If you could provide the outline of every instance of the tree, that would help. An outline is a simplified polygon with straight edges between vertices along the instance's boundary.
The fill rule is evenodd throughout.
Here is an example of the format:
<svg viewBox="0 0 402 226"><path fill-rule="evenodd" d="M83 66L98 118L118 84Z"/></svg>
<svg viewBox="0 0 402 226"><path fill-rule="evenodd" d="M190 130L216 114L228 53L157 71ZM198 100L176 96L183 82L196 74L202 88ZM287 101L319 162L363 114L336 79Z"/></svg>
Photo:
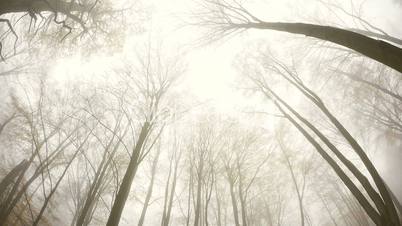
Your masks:
<svg viewBox="0 0 402 226"><path fill-rule="evenodd" d="M167 92L174 82L183 72L177 59L173 59L164 63L163 61L160 50L153 50L151 46L147 46L145 56L138 55L138 63L135 67L129 68L124 74L129 79L127 84L133 93L133 99L125 99L129 103L135 101L141 101L138 109L136 109L136 113L139 114L139 131L135 139L135 144L132 150L129 163L119 188L108 219L107 226L113 226L118 225L126 201L135 175L140 164L147 155L159 137L163 130L164 126L163 120L166 115L168 109L163 109L164 99ZM125 98L130 98L126 93Z"/></svg>
<svg viewBox="0 0 402 226"><path fill-rule="evenodd" d="M296 72L293 71L285 65L274 58L270 58L270 62L266 68L270 72L278 75L298 90L322 112L347 142L359 158L366 168L375 184L375 188L371 185L369 181L359 169L349 160L345 157L342 153L322 132L299 113L274 91L268 83L265 77L257 72L256 75L248 75L248 78L256 85L257 89L265 95L268 99L272 100L274 104L283 116L300 131L303 135L314 147L341 179L359 202L373 222L378 225L400 225L399 217L390 194L388 191L384 182L374 166L362 148L354 138L338 120L327 108L321 98L304 84ZM307 130L307 128L317 136L350 171L356 178L370 197L371 201L368 200L335 160L325 150ZM374 202L375 206L374 208L370 202Z"/></svg>
<svg viewBox="0 0 402 226"><path fill-rule="evenodd" d="M77 155L82 153L90 134L89 130L83 129L80 122L76 121L74 117L78 115L79 111L70 111L64 108L65 114L58 115L52 114L53 107L49 102L53 101L49 96L49 92L46 88L45 81L41 81L39 88L39 96L35 102L30 101L26 104L20 99L16 97L12 97L13 104L18 116L13 132L10 128L10 133L20 131L17 136L13 137L12 141L17 143L21 149L17 149L24 159L4 178L1 183L3 191L0 204L0 225L12 223L10 219L12 215L20 216L24 214L28 209L31 213L31 223L35 225L45 221L44 213L71 164L75 159ZM42 192L43 198L43 203L39 210L31 206L30 197L39 196L36 192Z"/></svg>
<svg viewBox="0 0 402 226"><path fill-rule="evenodd" d="M304 169L299 171L302 171L303 177L302 183L299 184L297 178L295 174L295 170L293 164L291 163L289 149L285 144L283 136L283 134L279 132L278 137L277 139L279 144L279 148L281 151L285 160L285 163L291 175L292 181L296 191L297 196L300 215L300 221L302 226L304 226L306 220L305 211L303 203L306 185L306 175L309 171L308 167L304 167Z"/></svg>
<svg viewBox="0 0 402 226"><path fill-rule="evenodd" d="M138 224L138 226L142 226L144 223L147 210L148 206L149 206L151 197L152 195L155 179L156 169L157 169L159 157L161 149L160 145L160 141L159 141L157 149L157 152L152 162L151 171L151 178L146 195L143 206L140 218Z"/></svg>
<svg viewBox="0 0 402 226"><path fill-rule="evenodd" d="M128 132L129 124L123 130L122 126L124 117L124 113L120 112L115 116L115 125L111 128L97 116L94 114L93 103L91 105L87 111L94 119L106 129L106 132L102 131L105 135L107 132L111 133L110 137L101 138L101 134L92 134L99 142L95 144L101 145L104 150L101 159L101 161L96 169L95 168L88 157L85 158L89 163L94 174L92 181L88 183L88 187L86 195L82 197L84 198L81 205L76 206L76 212L74 215L77 222L73 221L77 226L86 225L90 223L98 202L110 181L109 177L113 177L117 175L111 175L113 164L116 160L116 156L121 146L125 145L123 140ZM102 139L107 140L106 146L102 143Z"/></svg>
<svg viewBox="0 0 402 226"><path fill-rule="evenodd" d="M36 1L24 0L18 0L12 1L2 0L0 3L0 23L1 27L0 50L0 59L3 61L21 53L23 48L28 48L26 44L30 43L38 47L46 38L53 46L68 39L68 43L76 44L80 43L84 43L89 46L98 47L105 45L116 45L116 38L121 38L123 37L114 33L118 30L122 31L126 24L123 19L125 14L129 12L135 6L127 4L123 7L121 3L106 1L100 2L96 0L83 1L53 0L40 0ZM37 43L33 37L38 37L42 40ZM21 40L26 41L20 43Z"/></svg>
<svg viewBox="0 0 402 226"><path fill-rule="evenodd" d="M246 226L250 224L250 220L252 219L247 212L253 208L248 205L250 199L251 191L255 182L259 179L262 169L266 164L272 151L270 147L266 147L262 141L264 137L259 133L263 132L257 128L253 129L243 129L239 123L234 122L234 123L224 126L223 133L228 136L222 145L222 149L220 153L221 165L223 165L225 177L228 182L232 204L234 220L236 225L242 225Z"/></svg>
<svg viewBox="0 0 402 226"><path fill-rule="evenodd" d="M197 15L199 21L195 24L211 27L212 31L207 38L221 38L239 30L253 29L272 30L304 35L322 40L331 42L350 49L388 66L402 73L402 49L385 41L375 39L357 32L345 29L329 26L305 23L268 22L260 19L245 8L238 1L212 0L205 0L202 6L206 12Z"/></svg>
<svg viewBox="0 0 402 226"><path fill-rule="evenodd" d="M167 178L165 189L162 215L161 226L169 226L170 222L171 222L173 202L174 202L174 197L178 181L179 172L179 168L182 156L184 151L176 137L178 135L174 134L173 143L173 152L169 158L169 165L168 180Z"/></svg>
<svg viewBox="0 0 402 226"><path fill-rule="evenodd" d="M199 125L197 133L193 139L191 146L190 161L190 172L194 180L195 191L194 200L194 226L198 226L203 225L204 220L203 213L204 194L208 199L211 187L209 182L211 182L214 169L213 166L215 157L213 152L215 147L216 141L213 135L215 134L214 127L205 122L204 122ZM204 204L208 206L208 203Z"/></svg>

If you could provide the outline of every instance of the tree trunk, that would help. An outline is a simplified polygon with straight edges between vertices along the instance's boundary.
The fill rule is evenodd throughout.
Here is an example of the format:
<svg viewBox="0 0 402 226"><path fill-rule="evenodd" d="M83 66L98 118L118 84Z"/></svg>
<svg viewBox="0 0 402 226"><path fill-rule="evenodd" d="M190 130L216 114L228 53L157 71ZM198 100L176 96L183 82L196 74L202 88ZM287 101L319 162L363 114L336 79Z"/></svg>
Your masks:
<svg viewBox="0 0 402 226"><path fill-rule="evenodd" d="M150 200L152 195L154 182L155 178L156 170L160 153L160 147L158 147L158 150L152 165L151 176L151 180L148 189L141 214L141 216L138 223L138 226L142 226L145 220L145 217Z"/></svg>
<svg viewBox="0 0 402 226"><path fill-rule="evenodd" d="M86 142L89 137L90 134L90 132L82 143L77 149L74 154L69 161L66 166L55 185L48 196L45 199L44 203L41 208L40 211L32 225L35 226L36 226L39 224L44 212L46 209L52 197L55 193L62 180L67 172L67 171L72 163L73 162L80 151L82 147Z"/></svg>
<svg viewBox="0 0 402 226"><path fill-rule="evenodd" d="M246 205L245 207L246 203L245 198L243 192L243 188L242 175L240 173L240 167L239 170L239 187L238 185L239 191L239 197L241 210L242 218L242 226L247 226L247 220Z"/></svg>
<svg viewBox="0 0 402 226"><path fill-rule="evenodd" d="M295 81L298 83L291 83L295 86L322 111L332 123L338 130L353 149L359 157L368 171L372 178L379 191L382 198L385 204L386 212L382 211L383 217L385 222L388 222L398 226L400 225L400 220L393 202L390 194L386 187L386 185L371 161L360 145L349 132L327 108L320 98L311 90L299 81ZM374 198L373 201L377 201Z"/></svg>
<svg viewBox="0 0 402 226"><path fill-rule="evenodd" d="M108 150L112 144L114 139L112 138L109 142L104 151L101 162L98 167L96 171L94 179L91 185L84 203L83 207L79 213L77 221L76 226L88 225L90 222L89 216L93 210L96 200L96 196L98 196L100 187L103 181L110 164L119 146L119 143L115 145L111 153L108 156Z"/></svg>
<svg viewBox="0 0 402 226"><path fill-rule="evenodd" d="M66 1L58 0L41 0L37 1L27 0L15 0L11 1L5 0L0 0L0 15L11 13L29 12L31 11L37 13L48 11L49 12L59 12L63 13L80 12L88 11L88 7L75 3L71 3Z"/></svg>
<svg viewBox="0 0 402 226"><path fill-rule="evenodd" d="M382 220L380 214L372 207L370 203L362 193L359 189L347 175L333 158L328 154L325 151L317 141L297 122L290 115L286 113L280 105L276 101L274 103L285 117L300 131L303 135L315 148L318 152L331 167L348 188L356 198L365 210L370 217L377 225L381 225ZM291 107L287 105L288 109ZM278 96L275 97L279 98Z"/></svg>
<svg viewBox="0 0 402 226"><path fill-rule="evenodd" d="M240 226L238 212L237 202L236 201L234 189L234 184L230 182L229 181L230 188L230 192L232 204L233 212L235 223L236 226Z"/></svg>
<svg viewBox="0 0 402 226"><path fill-rule="evenodd" d="M148 134L150 125L149 126L149 122L145 122L140 132L139 137L135 146L127 169L124 176L115 200L114 201L107 223L107 226L118 226L123 210L131 188L132 182L136 173L138 167L138 163L139 155L142 149L144 143Z"/></svg>
<svg viewBox="0 0 402 226"><path fill-rule="evenodd" d="M200 168L198 173L197 174L197 195L195 211L194 226L198 226L199 224L201 212L201 194L203 170L203 159L200 159L201 163L200 164Z"/></svg>
<svg viewBox="0 0 402 226"><path fill-rule="evenodd" d="M300 192L299 188L294 171L288 156L285 150L284 151L285 147L283 145L281 140L279 141L280 145L280 149L282 152L285 158L288 169L291 174L292 181L294 185L296 192L298 200L299 209L300 215L301 226L304 226L305 224L304 212L303 207L303 198Z"/></svg>
<svg viewBox="0 0 402 226"><path fill-rule="evenodd" d="M173 202L173 199L177 182L177 178L178 166L179 163L177 161L176 163L173 175L173 180L172 185L168 202L167 206L167 210L164 221L164 225L162 226L168 226L170 221L171 214Z"/></svg>
<svg viewBox="0 0 402 226"><path fill-rule="evenodd" d="M358 33L351 31L334 27L303 23L292 23L270 22L266 22L250 23L252 22L245 24L236 24L230 25L234 28L247 28L266 29L287 32L297 34L301 34L337 44L354 50L370 58L386 65L402 73L402 49L383 41L374 39Z"/></svg>
<svg viewBox="0 0 402 226"><path fill-rule="evenodd" d="M349 29L349 30L363 35L368 36L375 38L382 39L387 41L392 42L399 45L402 45L402 40L394 37L392 36L387 35L379 33L373 32L366 30L357 29L351 28L353 29Z"/></svg>
<svg viewBox="0 0 402 226"><path fill-rule="evenodd" d="M27 164L29 164L29 162L28 161L24 159L7 174L0 183L0 192L1 196L0 197L4 195L9 185L13 183L15 178L17 178L21 173L25 171Z"/></svg>

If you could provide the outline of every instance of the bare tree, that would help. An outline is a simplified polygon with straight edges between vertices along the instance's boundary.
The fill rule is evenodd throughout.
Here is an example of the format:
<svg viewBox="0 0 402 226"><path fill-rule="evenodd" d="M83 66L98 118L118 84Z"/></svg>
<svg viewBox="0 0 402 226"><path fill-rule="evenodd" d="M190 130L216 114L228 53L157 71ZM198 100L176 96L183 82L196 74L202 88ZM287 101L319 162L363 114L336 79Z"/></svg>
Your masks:
<svg viewBox="0 0 402 226"><path fill-rule="evenodd" d="M141 213L140 220L139 218L138 226L142 226L144 223L146 214L148 207L150 204L150 202L152 195L154 184L156 171L158 164L159 157L160 155L161 149L160 140L157 147L157 152L152 162L151 171L151 177L150 181L146 195Z"/></svg>
<svg viewBox="0 0 402 226"><path fill-rule="evenodd" d="M200 5L204 8L204 12L195 15L198 21L194 24L211 27L212 31L211 34L208 34L208 38L221 38L234 32L249 29L255 29L272 30L304 35L322 40L331 42L353 50L372 59L384 64L402 73L402 49L385 41L375 39L353 31L335 27L304 23L270 22L261 20L251 12L246 9L240 2L235 0L231 1L221 0L205 0Z"/></svg>
<svg viewBox="0 0 402 226"><path fill-rule="evenodd" d="M104 45L116 45L111 40L116 38L113 31L120 30L127 25L124 19L126 13L133 12L132 8L138 7L131 4L126 4L123 6L118 2L90 0L91 1L45 0L32 1L28 0L4 1L0 1L0 24L1 28L0 47L0 57L2 62L21 53L22 49L27 48L27 42L37 46L41 44L45 38L42 36L40 44L33 38L44 35L49 37L48 41L58 40L51 45L56 45L67 39L71 44L85 43L94 47ZM141 10L135 9L136 13L140 13Z"/></svg>
<svg viewBox="0 0 402 226"><path fill-rule="evenodd" d="M358 156L366 168L375 183L376 189L372 186L368 180L358 168L340 152L340 150L316 127L293 108L269 86L264 76L248 76L258 88L258 90L265 94L267 98L271 99L275 105L285 118L289 120L315 148L319 153L330 165L337 174L356 198L372 220L378 225L400 225L399 218L392 200L388 191L386 190L384 182L365 152L355 139L327 108L321 99L311 89L307 88L297 74L283 64L276 60L271 58L272 62L268 68L269 71L276 73L283 78L302 93L306 97L326 116ZM306 129L302 125L307 126L336 156L353 174L363 187L375 205L375 208L371 204L340 166L325 150ZM300 120L300 123L295 120ZM378 189L379 193L375 190Z"/></svg>
<svg viewBox="0 0 402 226"><path fill-rule="evenodd" d="M76 122L74 116L80 111L73 111L68 114L56 117L50 113L53 106L47 104L51 101L45 88L43 80L40 85L39 96L38 100L34 103L29 102L28 107L15 97L13 97L13 102L19 116L15 129L23 131L20 135L14 138L16 142L20 142L22 154L25 159L5 177L1 183L3 191L0 207L1 218L0 223L2 225L8 223L11 215L15 214L20 217L25 211L30 210L33 224L37 224L44 221L43 214L52 197L55 193L68 169L71 163L82 150L80 146L85 144L86 142L75 144L78 138L79 134L86 134L86 131L82 129L82 125ZM44 203L39 211L31 207L30 200L38 191L42 192ZM62 174L57 173L60 166L65 166L62 161L69 152L74 153L72 158L67 160L65 167ZM54 176L59 177L54 184ZM73 149L74 145L80 148ZM36 219L32 214L37 214ZM23 207L18 211L19 207Z"/></svg>
<svg viewBox="0 0 402 226"><path fill-rule="evenodd" d="M285 145L283 141L283 135L280 134L278 138L277 137L280 148L285 160L287 168L288 168L291 175L292 181L296 191L298 201L300 216L300 221L302 226L306 225L305 224L305 216L303 202L305 187L306 183L305 178L307 172L305 170L303 173L303 181L301 185L299 184L294 171L294 168L291 162L289 155L289 150Z"/></svg>
<svg viewBox="0 0 402 226"><path fill-rule="evenodd" d="M173 153L172 153L170 158L169 159L170 162L169 167L168 177L165 188L164 199L163 210L162 215L161 226L167 226L170 224L172 215L172 209L178 180L179 172L179 168L181 160L183 154L183 150L179 143L179 141L175 140L178 138L174 137ZM173 173L172 175L172 171L173 169Z"/></svg>
<svg viewBox="0 0 402 226"><path fill-rule="evenodd" d="M134 178L139 165L147 155L161 134L164 127L163 119L166 117L167 109L163 109L163 102L167 92L177 77L181 75L183 68L179 67L178 59L173 59L169 62L164 62L160 51L151 49L148 45L145 56L138 56L138 66L134 68L129 69L125 74L131 83L127 83L129 87L134 94L133 99L125 99L129 103L137 99L141 101L138 109L140 129L135 138L135 145L132 150L129 164L120 185L109 216L107 226L118 225L118 224Z"/></svg>

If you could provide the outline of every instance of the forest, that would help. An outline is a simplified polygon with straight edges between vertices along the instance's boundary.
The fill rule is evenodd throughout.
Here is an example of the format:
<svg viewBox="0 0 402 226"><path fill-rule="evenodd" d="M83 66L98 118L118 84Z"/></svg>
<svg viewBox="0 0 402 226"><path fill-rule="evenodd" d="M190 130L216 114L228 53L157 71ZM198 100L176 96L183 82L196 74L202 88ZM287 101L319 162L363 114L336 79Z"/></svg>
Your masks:
<svg viewBox="0 0 402 226"><path fill-rule="evenodd" d="M0 226L230 226L402 226L402 0L394 0L147 0L0 0Z"/></svg>

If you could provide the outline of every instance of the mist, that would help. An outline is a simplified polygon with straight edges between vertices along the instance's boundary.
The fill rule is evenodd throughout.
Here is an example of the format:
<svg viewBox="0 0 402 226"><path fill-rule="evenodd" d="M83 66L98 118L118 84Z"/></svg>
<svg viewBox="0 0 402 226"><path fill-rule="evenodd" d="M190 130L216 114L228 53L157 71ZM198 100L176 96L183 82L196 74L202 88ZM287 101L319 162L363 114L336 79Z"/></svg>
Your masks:
<svg viewBox="0 0 402 226"><path fill-rule="evenodd" d="M400 1L350 0L287 0L283 1L261 0L176 0L168 1L116 0L0 0L0 183L0 226L88 226L146 225L175 226L370 226L400 226L402 222L402 71L402 5Z"/></svg>

